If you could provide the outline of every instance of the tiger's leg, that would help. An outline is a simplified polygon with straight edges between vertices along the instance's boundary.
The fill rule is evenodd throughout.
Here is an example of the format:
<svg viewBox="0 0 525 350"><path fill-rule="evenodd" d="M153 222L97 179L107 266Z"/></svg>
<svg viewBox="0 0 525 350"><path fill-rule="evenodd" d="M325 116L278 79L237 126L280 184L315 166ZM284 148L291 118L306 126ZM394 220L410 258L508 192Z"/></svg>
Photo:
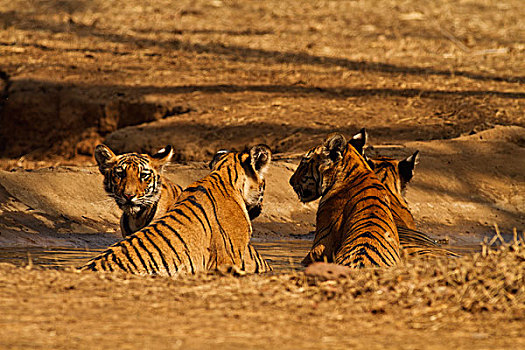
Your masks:
<svg viewBox="0 0 525 350"><path fill-rule="evenodd" d="M267 262L249 242L243 256L243 270L249 273L262 273L272 271L271 266Z"/></svg>
<svg viewBox="0 0 525 350"><path fill-rule="evenodd" d="M207 270L217 270L225 272L234 271L249 273L262 273L272 271L272 269L267 262L249 242L243 253L239 250L233 259L220 258L217 254L210 254L210 256L207 265Z"/></svg>
<svg viewBox="0 0 525 350"><path fill-rule="evenodd" d="M312 248L301 263L304 267L315 262L333 262L334 260L335 253L338 249L340 244L340 239L338 239L339 234L338 234L341 223L340 218L334 222L324 223L316 222L316 230L313 243Z"/></svg>

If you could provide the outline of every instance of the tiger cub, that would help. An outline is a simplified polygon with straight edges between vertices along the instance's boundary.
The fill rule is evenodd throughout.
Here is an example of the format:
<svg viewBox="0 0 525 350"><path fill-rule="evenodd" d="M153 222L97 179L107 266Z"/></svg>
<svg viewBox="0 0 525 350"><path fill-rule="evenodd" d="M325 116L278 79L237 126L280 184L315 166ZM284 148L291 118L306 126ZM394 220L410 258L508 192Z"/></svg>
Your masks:
<svg viewBox="0 0 525 350"><path fill-rule="evenodd" d="M115 155L110 148L104 145L98 145L95 149L94 155L100 171L104 176L104 188L109 195L114 198L119 208L123 211L120 221L121 234L126 237L146 226L155 219L165 214L172 204L175 203L182 190L181 186L172 183L161 175L162 169L171 159L173 155L173 148L169 145L150 157L146 154L130 153Z"/></svg>
<svg viewBox="0 0 525 350"><path fill-rule="evenodd" d="M271 160L271 151L267 145L258 145L241 152L222 152L214 157L211 165L212 171L201 180L195 182L183 190L177 201L166 214L134 234L117 243L82 267L81 270L106 271L123 271L136 274L154 274L170 276L180 273L194 273L202 271L229 268L258 273L272 270L267 263L249 243L252 233L250 211L257 213L262 202L265 186L264 176Z"/></svg>
<svg viewBox="0 0 525 350"><path fill-rule="evenodd" d="M414 172L414 168L418 158L418 150L414 154L402 160L398 160L383 156L367 159L369 164L389 193L393 215L397 226L406 227L412 229L416 229L415 219L408 208L408 205L404 197L406 185L412 177Z"/></svg>
<svg viewBox="0 0 525 350"><path fill-rule="evenodd" d="M414 170L419 158L419 151L416 151L410 156L402 160L396 160L392 158L381 156L373 158L364 157L367 161L387 190L390 198L390 203L392 214L398 230L401 249L404 256L458 256L457 254L443 248L433 239L426 234L418 231L412 214L404 197L406 186L410 181L414 174ZM364 156L364 147L367 141L367 134L364 128L359 133L353 136L350 143Z"/></svg>
<svg viewBox="0 0 525 350"><path fill-rule="evenodd" d="M407 184L413 177L415 165L417 164L419 151L417 151L412 155L401 161L396 160L388 157L381 157L369 158L363 153L368 139L368 135L365 129L361 129L360 132L353 136L349 142L365 159L378 178L385 187L388 192L391 203L392 214L398 227L404 227L415 230L416 228L415 222L413 217L404 198L404 194Z"/></svg>
<svg viewBox="0 0 525 350"><path fill-rule="evenodd" d="M302 202L309 202L321 197L316 217L316 228L313 247L303 261L304 265L323 260L353 267L384 266L394 266L400 261L398 232L390 208L390 201L387 190L374 173L362 155L340 134L329 135L322 145L310 149L303 157L298 167L290 179L290 183Z"/></svg>

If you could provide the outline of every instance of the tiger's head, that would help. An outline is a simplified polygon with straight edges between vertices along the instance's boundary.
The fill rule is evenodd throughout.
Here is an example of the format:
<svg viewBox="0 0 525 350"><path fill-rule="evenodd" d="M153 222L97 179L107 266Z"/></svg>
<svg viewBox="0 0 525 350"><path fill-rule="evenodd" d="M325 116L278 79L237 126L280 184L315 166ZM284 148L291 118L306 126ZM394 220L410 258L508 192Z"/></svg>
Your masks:
<svg viewBox="0 0 525 350"><path fill-rule="evenodd" d="M364 127L359 133L355 135L347 142L346 138L342 134L336 133L330 134L325 140L322 145L311 148L302 158L298 167L290 179L289 183L297 194L300 200L305 203L315 200L322 196L335 181L339 169L338 165L343 156L353 159L359 162L364 162L363 153L363 149L366 143L367 133Z"/></svg>
<svg viewBox="0 0 525 350"><path fill-rule="evenodd" d="M344 153L351 141L347 143L346 138L341 134L335 133L328 136L325 140L322 145L309 149L302 158L298 167L291 177L289 182L301 201L305 203L315 200L323 195L326 191L334 182L337 170L337 165L342 158Z"/></svg>
<svg viewBox="0 0 525 350"><path fill-rule="evenodd" d="M419 151L402 160L398 160L388 157L383 156L371 158L365 155L365 147L368 140L368 135L365 129L362 129L361 131L353 136L349 143L353 145L356 150L365 158L369 166L375 173L381 182L394 193L399 195L403 195L406 189L406 185L412 178L414 174L414 170L419 158Z"/></svg>
<svg viewBox="0 0 525 350"><path fill-rule="evenodd" d="M212 171L219 171L223 170L226 172L228 181L239 186L250 218L252 220L259 216L262 210L262 205L265 188L265 174L271 161L271 149L266 145L260 144L241 152L237 152L226 150L221 150L216 153L209 165Z"/></svg>
<svg viewBox="0 0 525 350"><path fill-rule="evenodd" d="M410 156L402 160L398 160L388 157L366 158L370 166L374 171L382 183L393 192L399 195L404 195L407 183L411 180L414 174L415 165L418 163L419 155L419 151L416 151Z"/></svg>
<svg viewBox="0 0 525 350"><path fill-rule="evenodd" d="M130 153L115 155L111 149L104 145L98 145L95 149L94 155L100 171L104 176L104 188L109 195L114 198L118 206L123 210L132 214L136 214L141 210L156 204L159 200L161 188L161 172L164 165L170 161L173 155L173 148L169 145L162 149L156 154L151 156L146 154Z"/></svg>

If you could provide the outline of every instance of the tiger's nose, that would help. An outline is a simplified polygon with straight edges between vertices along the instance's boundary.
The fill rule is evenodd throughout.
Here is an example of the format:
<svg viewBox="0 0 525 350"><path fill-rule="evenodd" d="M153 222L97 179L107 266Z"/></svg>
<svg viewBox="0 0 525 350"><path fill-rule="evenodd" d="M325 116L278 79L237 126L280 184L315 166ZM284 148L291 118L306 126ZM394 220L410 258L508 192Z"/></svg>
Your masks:
<svg viewBox="0 0 525 350"><path fill-rule="evenodd" d="M135 195L132 193L124 193L123 196L126 200L131 201L134 197Z"/></svg>

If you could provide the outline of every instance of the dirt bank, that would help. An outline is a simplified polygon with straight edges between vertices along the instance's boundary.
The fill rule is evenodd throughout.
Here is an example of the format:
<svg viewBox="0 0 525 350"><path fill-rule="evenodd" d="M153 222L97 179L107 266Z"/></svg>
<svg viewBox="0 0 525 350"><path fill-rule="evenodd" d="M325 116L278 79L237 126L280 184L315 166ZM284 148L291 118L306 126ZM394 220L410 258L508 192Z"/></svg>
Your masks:
<svg viewBox="0 0 525 350"><path fill-rule="evenodd" d="M449 238L452 244L476 244L485 236L492 235L496 223L504 234L510 235L515 227L520 233L525 227L525 182L524 163L516 160L525 159L525 148L521 146L525 139L525 129L517 127L500 127L471 136L456 139L424 142L412 142L401 145L377 147L369 151L370 154L379 153L401 158L409 155L417 149L421 152L421 160L416 169L416 174L407 191L408 201L419 227L439 238ZM0 186L1 191L0 242L1 246L26 245L46 245L104 246L119 237L118 226L119 210L102 189L102 177L95 166L87 167L62 167L28 171L0 172ZM287 183L299 160L296 155L281 155L273 163L269 171L263 214L254 223L254 238L259 239L284 239L294 236L306 235L314 229L314 220L317 203L302 205ZM185 186L208 173L207 162L193 162L185 165L175 164L166 167L166 177Z"/></svg>

